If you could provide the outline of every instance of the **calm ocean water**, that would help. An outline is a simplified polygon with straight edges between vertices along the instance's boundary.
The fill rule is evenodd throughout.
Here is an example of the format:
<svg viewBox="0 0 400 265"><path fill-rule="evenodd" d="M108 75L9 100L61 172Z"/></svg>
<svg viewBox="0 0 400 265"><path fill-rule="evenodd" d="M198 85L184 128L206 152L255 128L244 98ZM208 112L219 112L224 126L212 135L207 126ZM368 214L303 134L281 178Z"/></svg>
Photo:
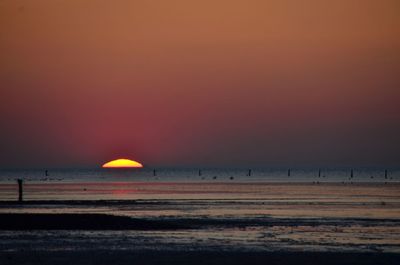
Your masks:
<svg viewBox="0 0 400 265"><path fill-rule="evenodd" d="M234 181L247 182L311 182L315 181L324 182L347 182L351 181L356 182L396 182L400 180L400 168L354 168L351 174L352 168L283 168L251 169L251 173L248 169L169 169L163 168L155 169L104 169L100 168L96 169L49 169L46 175L45 169L24 170L20 169L10 170L0 170L0 183L9 183L21 178L28 182L113 182L117 181L130 182L203 182L207 181L220 182L230 182Z"/></svg>

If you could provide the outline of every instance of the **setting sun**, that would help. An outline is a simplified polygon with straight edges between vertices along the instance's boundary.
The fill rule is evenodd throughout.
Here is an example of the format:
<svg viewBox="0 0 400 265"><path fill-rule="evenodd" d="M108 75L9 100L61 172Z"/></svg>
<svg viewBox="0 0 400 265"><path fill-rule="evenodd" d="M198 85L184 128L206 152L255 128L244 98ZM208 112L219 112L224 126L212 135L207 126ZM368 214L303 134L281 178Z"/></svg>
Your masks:
<svg viewBox="0 0 400 265"><path fill-rule="evenodd" d="M140 163L129 159L117 159L108 162L102 165L103 168L141 168L144 166Z"/></svg>

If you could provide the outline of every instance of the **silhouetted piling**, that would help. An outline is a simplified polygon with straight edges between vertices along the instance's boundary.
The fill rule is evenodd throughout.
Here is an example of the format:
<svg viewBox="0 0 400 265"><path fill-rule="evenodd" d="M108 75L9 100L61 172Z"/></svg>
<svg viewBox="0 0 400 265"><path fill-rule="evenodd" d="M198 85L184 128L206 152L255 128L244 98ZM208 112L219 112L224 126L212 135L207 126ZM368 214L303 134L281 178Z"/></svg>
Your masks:
<svg viewBox="0 0 400 265"><path fill-rule="evenodd" d="M19 194L18 201L21 202L23 201L23 180L21 179L17 179L18 185Z"/></svg>
<svg viewBox="0 0 400 265"><path fill-rule="evenodd" d="M318 173L318 177L321 177L321 169L319 169Z"/></svg>
<svg viewBox="0 0 400 265"><path fill-rule="evenodd" d="M45 176L48 176L48 170L45 170Z"/></svg>
<svg viewBox="0 0 400 265"><path fill-rule="evenodd" d="M354 174L353 173L353 169L351 169L350 177L353 178Z"/></svg>
<svg viewBox="0 0 400 265"><path fill-rule="evenodd" d="M202 176L202 171L200 169L198 172L199 177L200 176Z"/></svg>
<svg viewBox="0 0 400 265"><path fill-rule="evenodd" d="M153 176L154 176L158 175L156 174L156 170L154 168L153 172Z"/></svg>
<svg viewBox="0 0 400 265"><path fill-rule="evenodd" d="M251 176L252 170L250 168L248 171L248 176Z"/></svg>
<svg viewBox="0 0 400 265"><path fill-rule="evenodd" d="M387 178L388 173L386 169L385 171L385 179L387 179Z"/></svg>
<svg viewBox="0 0 400 265"><path fill-rule="evenodd" d="M292 176L291 175L291 169L288 169L288 177Z"/></svg>

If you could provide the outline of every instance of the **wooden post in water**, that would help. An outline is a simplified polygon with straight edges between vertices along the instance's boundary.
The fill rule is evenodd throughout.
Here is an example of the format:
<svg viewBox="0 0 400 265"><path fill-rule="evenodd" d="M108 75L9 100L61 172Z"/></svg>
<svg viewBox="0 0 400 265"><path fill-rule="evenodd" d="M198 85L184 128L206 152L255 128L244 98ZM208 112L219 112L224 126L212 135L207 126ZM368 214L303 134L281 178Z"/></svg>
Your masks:
<svg viewBox="0 0 400 265"><path fill-rule="evenodd" d="M288 177L290 177L291 173L291 169L288 169Z"/></svg>
<svg viewBox="0 0 400 265"><path fill-rule="evenodd" d="M156 170L154 168L153 172L153 176L156 176Z"/></svg>
<svg viewBox="0 0 400 265"><path fill-rule="evenodd" d="M23 180L21 179L17 179L18 184L18 188L19 194L18 201L21 202L23 201Z"/></svg>
<svg viewBox="0 0 400 265"><path fill-rule="evenodd" d="M198 174L200 177L202 174L201 169L199 169Z"/></svg>
<svg viewBox="0 0 400 265"><path fill-rule="evenodd" d="M252 170L250 168L248 171L248 176L251 176Z"/></svg>
<svg viewBox="0 0 400 265"><path fill-rule="evenodd" d="M318 173L318 177L321 177L321 169L319 169Z"/></svg>
<svg viewBox="0 0 400 265"><path fill-rule="evenodd" d="M385 179L387 179L387 174L388 176L387 172L388 174L387 169L385 169Z"/></svg>
<svg viewBox="0 0 400 265"><path fill-rule="evenodd" d="M353 178L354 174L353 173L353 169L351 169L350 177Z"/></svg>

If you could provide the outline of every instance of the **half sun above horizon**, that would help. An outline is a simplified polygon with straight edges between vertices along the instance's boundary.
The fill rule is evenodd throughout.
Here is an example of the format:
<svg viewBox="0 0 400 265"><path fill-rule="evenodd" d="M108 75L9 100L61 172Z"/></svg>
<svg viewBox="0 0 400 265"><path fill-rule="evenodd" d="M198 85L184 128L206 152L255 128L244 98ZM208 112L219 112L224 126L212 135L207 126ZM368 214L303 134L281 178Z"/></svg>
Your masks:
<svg viewBox="0 0 400 265"><path fill-rule="evenodd" d="M117 159L108 162L102 165L102 168L142 168L143 166L142 164L136 161L128 159Z"/></svg>

